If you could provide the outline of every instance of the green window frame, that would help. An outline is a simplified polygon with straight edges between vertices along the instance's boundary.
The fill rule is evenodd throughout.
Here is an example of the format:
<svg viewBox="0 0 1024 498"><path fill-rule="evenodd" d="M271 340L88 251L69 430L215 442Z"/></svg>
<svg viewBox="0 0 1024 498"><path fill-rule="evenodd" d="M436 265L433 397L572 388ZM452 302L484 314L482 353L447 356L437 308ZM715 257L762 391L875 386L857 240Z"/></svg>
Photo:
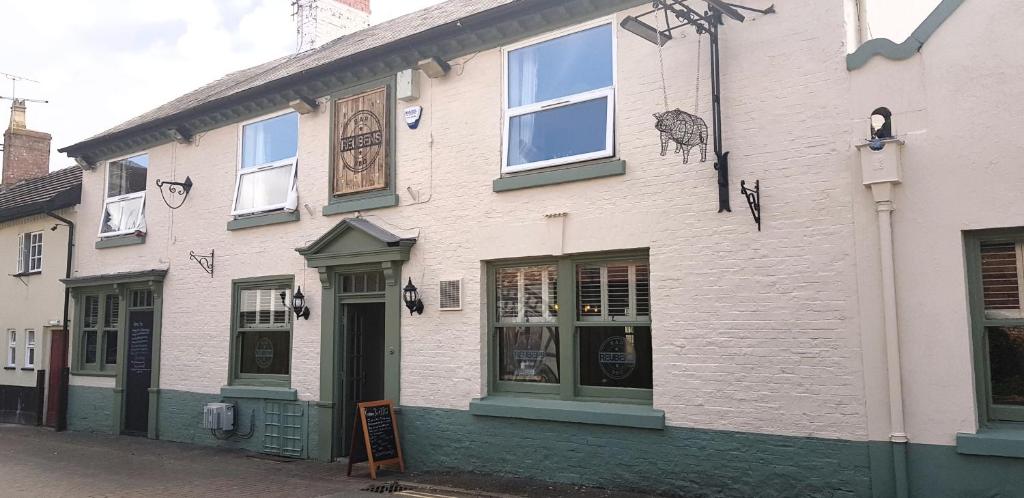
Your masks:
<svg viewBox="0 0 1024 498"><path fill-rule="evenodd" d="M75 335L72 364L76 375L88 375L115 376L119 365L120 331L124 329L125 312L120 292L114 289L84 293L77 298L76 322L78 331Z"/></svg>
<svg viewBox="0 0 1024 498"><path fill-rule="evenodd" d="M290 376L293 352L293 312L285 305L290 301L294 286L294 276L288 275L233 280L232 293L229 386L290 387ZM283 303L280 295L281 291L285 293ZM287 351L282 352L281 347L286 345Z"/></svg>
<svg viewBox="0 0 1024 498"><path fill-rule="evenodd" d="M646 250L490 262L486 270L488 294L487 317L488 383L490 394L533 397L571 401L595 401L650 405L653 399L653 373L651 340L649 258ZM580 354L581 348L589 352L585 355Z"/></svg>
<svg viewBox="0 0 1024 498"><path fill-rule="evenodd" d="M1024 228L970 232L965 239L966 243L977 403L981 423L1024 422Z"/></svg>

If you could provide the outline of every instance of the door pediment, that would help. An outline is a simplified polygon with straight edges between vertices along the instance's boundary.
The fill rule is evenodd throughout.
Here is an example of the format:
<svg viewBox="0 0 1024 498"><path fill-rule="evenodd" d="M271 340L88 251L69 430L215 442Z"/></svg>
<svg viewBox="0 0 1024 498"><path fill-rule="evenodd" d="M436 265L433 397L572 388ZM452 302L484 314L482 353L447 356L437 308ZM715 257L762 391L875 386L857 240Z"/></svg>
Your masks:
<svg viewBox="0 0 1024 498"><path fill-rule="evenodd" d="M362 218L350 218L342 221L308 246L296 249L306 260L309 266L324 271L329 267L358 265L399 261L407 261L412 247L416 242L416 238L403 238Z"/></svg>

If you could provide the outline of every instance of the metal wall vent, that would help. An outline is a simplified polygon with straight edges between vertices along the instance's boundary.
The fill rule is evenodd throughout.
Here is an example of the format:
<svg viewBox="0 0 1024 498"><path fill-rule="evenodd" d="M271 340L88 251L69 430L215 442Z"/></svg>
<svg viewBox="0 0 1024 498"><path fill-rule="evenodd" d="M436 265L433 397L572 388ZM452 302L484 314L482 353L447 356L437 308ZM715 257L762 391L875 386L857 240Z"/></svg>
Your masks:
<svg viewBox="0 0 1024 498"><path fill-rule="evenodd" d="M440 281L440 302L439 309L442 311L457 311L462 309L462 296L461 292L462 282L460 278L455 280L444 280Z"/></svg>

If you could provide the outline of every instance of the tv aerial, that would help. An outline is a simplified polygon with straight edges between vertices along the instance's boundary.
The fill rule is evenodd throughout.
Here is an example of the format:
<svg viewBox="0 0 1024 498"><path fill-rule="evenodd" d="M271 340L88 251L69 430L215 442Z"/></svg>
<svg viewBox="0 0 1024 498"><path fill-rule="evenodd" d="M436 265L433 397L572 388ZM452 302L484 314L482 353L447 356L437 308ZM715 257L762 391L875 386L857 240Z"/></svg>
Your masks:
<svg viewBox="0 0 1024 498"><path fill-rule="evenodd" d="M46 100L22 98L17 97L17 86L19 82L39 83L40 82L26 77L3 72L0 72L0 76L10 80L12 90L10 96L0 95L0 100L9 100L17 102L50 103Z"/></svg>
<svg viewBox="0 0 1024 498"><path fill-rule="evenodd" d="M710 56L712 88L712 112L714 144L716 159L715 168L718 172L719 200L719 212L731 212L729 197L728 160L729 152L724 150L722 134L721 87L720 69L719 30L725 23L725 17L741 23L745 21L744 11L766 15L775 13L774 4L762 10L720 0L692 0L692 3L702 2L707 4L707 10L699 10L684 0L652 0L652 9L637 16L628 16L620 23L622 28L660 47L672 40L674 31L691 27L700 35L709 34L711 57ZM656 28L652 23L658 22L658 16L664 16L665 29ZM650 17L651 23L641 20Z"/></svg>

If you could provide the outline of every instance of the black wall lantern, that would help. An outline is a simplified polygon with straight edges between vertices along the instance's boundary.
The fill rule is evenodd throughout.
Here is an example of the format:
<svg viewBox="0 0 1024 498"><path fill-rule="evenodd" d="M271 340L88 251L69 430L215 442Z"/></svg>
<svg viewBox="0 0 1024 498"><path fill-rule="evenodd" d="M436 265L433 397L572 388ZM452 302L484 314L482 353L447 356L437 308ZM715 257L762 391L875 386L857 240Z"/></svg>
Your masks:
<svg viewBox="0 0 1024 498"><path fill-rule="evenodd" d="M294 312L297 318L302 318L308 321L310 314L310 309L305 304L305 297L301 291L301 285L295 292L292 297L292 302L289 308L286 298L286 292L282 291L280 295L283 304L287 308Z"/></svg>
<svg viewBox="0 0 1024 498"><path fill-rule="evenodd" d="M410 315L417 313L422 315L424 308L423 303L419 296L417 287L413 285L410 277L409 281L403 290L403 296L406 306L410 311Z"/></svg>

